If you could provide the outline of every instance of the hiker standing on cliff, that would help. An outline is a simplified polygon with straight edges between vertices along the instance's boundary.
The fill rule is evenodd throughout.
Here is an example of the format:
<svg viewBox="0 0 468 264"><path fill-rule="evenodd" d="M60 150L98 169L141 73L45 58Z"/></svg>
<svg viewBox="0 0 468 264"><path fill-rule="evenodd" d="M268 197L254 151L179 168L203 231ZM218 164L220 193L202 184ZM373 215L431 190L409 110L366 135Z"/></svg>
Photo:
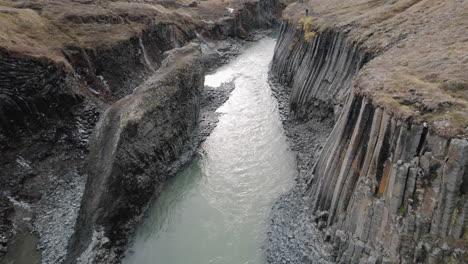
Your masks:
<svg viewBox="0 0 468 264"><path fill-rule="evenodd" d="M309 10L307 8L306 10L306 16L308 16L308 14Z"/></svg>

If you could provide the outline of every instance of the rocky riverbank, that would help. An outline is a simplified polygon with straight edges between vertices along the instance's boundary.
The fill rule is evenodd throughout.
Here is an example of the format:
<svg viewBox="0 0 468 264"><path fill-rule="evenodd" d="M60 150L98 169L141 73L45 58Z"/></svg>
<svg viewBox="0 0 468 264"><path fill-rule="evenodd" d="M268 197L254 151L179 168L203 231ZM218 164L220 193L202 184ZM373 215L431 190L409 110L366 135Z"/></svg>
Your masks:
<svg viewBox="0 0 468 264"><path fill-rule="evenodd" d="M265 250L268 263L333 263L330 253L332 247L325 245L325 237L320 231L317 225L317 219L310 207L307 196L307 180L309 171L314 165L333 127L333 122L327 119L313 118L306 120L296 119L290 108L290 89L277 82L275 77L271 76L270 85L274 95L278 102L280 114L286 134L290 141L291 149L296 153L297 171L294 187L279 199L272 208L270 225L265 246Z"/></svg>

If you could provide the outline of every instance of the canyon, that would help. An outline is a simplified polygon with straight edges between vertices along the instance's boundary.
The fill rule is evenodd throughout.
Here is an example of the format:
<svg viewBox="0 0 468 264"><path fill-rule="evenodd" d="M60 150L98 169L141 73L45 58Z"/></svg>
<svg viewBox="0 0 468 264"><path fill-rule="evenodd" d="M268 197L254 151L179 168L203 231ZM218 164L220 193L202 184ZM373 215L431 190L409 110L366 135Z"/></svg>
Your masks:
<svg viewBox="0 0 468 264"><path fill-rule="evenodd" d="M22 261L26 263L39 263L35 248L39 248L41 263L111 263L120 262L130 234L150 201L159 194L166 179L176 172L183 159L189 159L197 145L208 134L216 119L200 111L201 107L212 113L229 91L203 89L205 70L216 68L238 52L242 39L251 39L251 30L271 27L277 24L282 5L278 1L206 2L194 7L187 5L185 1L173 2L156 1L148 4L132 2L105 2L97 4L62 1L55 3L41 2L11 2L1 4L2 23L1 88L1 154L2 208L1 212L2 250L6 261ZM205 118L205 128L197 126L199 117ZM146 140L149 135L155 135L153 144ZM26 241L21 238L31 233ZM137 144L138 133L141 141Z"/></svg>
<svg viewBox="0 0 468 264"><path fill-rule="evenodd" d="M202 143L213 133L220 115L215 110L227 101L235 85L229 82L216 88L205 85L205 76L244 51L244 44L265 36L254 32L261 29L280 29L270 68L270 83L285 133L296 156L297 170L283 174L295 174L295 185L273 203L263 249L268 263L464 263L468 261L468 131L467 26L465 1L420 0L374 1L365 0L295 1L260 0L154 1L101 2L85 1L5 1L0 4L0 78L0 257L7 263L120 263L139 224L143 222L149 209L165 191L168 182L192 161Z"/></svg>

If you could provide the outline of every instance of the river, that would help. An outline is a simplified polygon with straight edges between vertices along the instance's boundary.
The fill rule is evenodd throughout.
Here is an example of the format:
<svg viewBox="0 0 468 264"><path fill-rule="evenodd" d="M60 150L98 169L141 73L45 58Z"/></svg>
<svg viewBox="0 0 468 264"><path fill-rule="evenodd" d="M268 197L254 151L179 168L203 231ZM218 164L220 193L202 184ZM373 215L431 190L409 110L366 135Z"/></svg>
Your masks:
<svg viewBox="0 0 468 264"><path fill-rule="evenodd" d="M276 40L269 38L264 38L247 46L242 54L228 64L218 69L214 74L206 76L205 84L217 88L221 83L234 80L235 87L229 99L217 111L221 113L217 126L201 146L195 159L171 180L161 195L150 208L145 218L138 228L123 263L136 264L266 264L262 249L268 227L270 210L274 201L293 186L296 167L294 155L290 150L282 126L277 105L267 81L269 67L273 54Z"/></svg>

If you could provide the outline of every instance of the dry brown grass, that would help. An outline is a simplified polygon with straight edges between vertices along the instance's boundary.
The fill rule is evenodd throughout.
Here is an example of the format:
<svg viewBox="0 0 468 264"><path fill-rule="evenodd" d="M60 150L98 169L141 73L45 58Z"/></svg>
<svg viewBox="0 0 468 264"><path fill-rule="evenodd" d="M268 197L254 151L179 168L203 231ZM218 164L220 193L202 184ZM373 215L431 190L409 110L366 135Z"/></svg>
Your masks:
<svg viewBox="0 0 468 264"><path fill-rule="evenodd" d="M44 19L31 9L22 9L0 6L0 37L0 48L29 56L38 57L46 57L56 61L60 61L64 62L61 52L61 47L65 44L73 42L69 37L63 34L52 24L47 20Z"/></svg>
<svg viewBox="0 0 468 264"><path fill-rule="evenodd" d="M52 61L66 63L63 53L67 46L76 46L91 49L96 49L102 47L111 47L138 35L155 23L171 23L186 31L190 31L203 25L201 20L215 20L229 14L227 7L239 8L247 2L253 2L259 0L217 0L203 1L198 7L188 7L192 0L149 0L142 3L135 1L117 1L99 0L87 5L78 1L62 0L49 1L45 0L19 0L0 0L0 51L27 56L46 58Z"/></svg>
<svg viewBox="0 0 468 264"><path fill-rule="evenodd" d="M468 82L468 43L466 39L468 24L468 1L422 0L398 0L391 4L387 1L357 0L311 0L306 3L294 3L289 6L282 15L290 21L297 23L305 14L306 7L314 19L313 25L316 31L337 30L347 30L349 40L360 43L362 48L378 56L359 73L357 80L358 91L374 99L377 104L386 107L399 116L429 123L436 131L447 131L446 136L468 137L468 90L466 86Z"/></svg>

